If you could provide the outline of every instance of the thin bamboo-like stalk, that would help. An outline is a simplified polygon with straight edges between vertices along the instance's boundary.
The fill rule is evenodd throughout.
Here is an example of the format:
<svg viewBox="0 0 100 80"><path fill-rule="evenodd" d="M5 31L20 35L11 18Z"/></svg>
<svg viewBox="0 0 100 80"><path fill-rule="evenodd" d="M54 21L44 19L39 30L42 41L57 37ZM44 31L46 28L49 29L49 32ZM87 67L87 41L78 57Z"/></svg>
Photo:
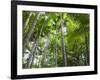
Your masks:
<svg viewBox="0 0 100 80"><path fill-rule="evenodd" d="M66 66L67 64L66 57L65 48L64 39L63 28L64 24L63 20L62 16L63 18L63 13L61 13L61 38L62 50L62 56L63 62L63 66Z"/></svg>
<svg viewBox="0 0 100 80"><path fill-rule="evenodd" d="M23 54L25 51L26 45L27 45L32 34L33 30L34 29L38 19L40 15L41 14L37 13L32 23L32 26L30 28L28 34L27 32L27 36L24 40L24 42L23 46L24 44L23 49Z"/></svg>
<svg viewBox="0 0 100 80"><path fill-rule="evenodd" d="M27 17L26 21L24 25L24 30L25 30L28 24L31 17L33 13L31 12L30 12L28 17Z"/></svg>
<svg viewBox="0 0 100 80"><path fill-rule="evenodd" d="M34 52L35 54L35 49L37 46L39 38L42 32L43 28L45 24L46 19L45 19L42 24L42 25L39 29L37 35L37 36L34 43L32 47L31 54L31 55L35 56ZM29 63L31 69L32 66L32 63L31 62L31 66ZM32 59L32 62L33 62L34 59ZM34 57L33 56L33 58L34 58Z"/></svg>

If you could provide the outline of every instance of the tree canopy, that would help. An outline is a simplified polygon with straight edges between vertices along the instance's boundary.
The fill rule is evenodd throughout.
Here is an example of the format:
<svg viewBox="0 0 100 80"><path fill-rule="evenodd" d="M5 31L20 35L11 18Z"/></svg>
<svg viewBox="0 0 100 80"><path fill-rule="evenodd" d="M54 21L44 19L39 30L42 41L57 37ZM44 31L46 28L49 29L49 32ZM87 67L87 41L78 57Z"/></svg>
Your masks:
<svg viewBox="0 0 100 80"><path fill-rule="evenodd" d="M89 28L90 24L89 19L89 14L80 13L76 13L58 12L44 12L28 11L24 11L22 12L23 28L23 58L22 62L23 68L38 68L53 67L57 67L74 66L87 66L90 64L89 57L89 36Z"/></svg>

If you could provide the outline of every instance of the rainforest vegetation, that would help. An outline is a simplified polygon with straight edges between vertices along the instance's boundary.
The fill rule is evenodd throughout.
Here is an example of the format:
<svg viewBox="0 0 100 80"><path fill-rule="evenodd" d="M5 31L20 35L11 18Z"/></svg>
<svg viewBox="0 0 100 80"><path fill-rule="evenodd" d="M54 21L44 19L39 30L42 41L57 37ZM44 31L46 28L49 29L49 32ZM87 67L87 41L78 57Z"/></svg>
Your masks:
<svg viewBox="0 0 100 80"><path fill-rule="evenodd" d="M80 66L87 66L90 64L89 57L89 40L90 42L89 33L89 28L90 24L89 19L89 14L80 13L76 13L58 12L49 12L23 11L22 13L23 31L23 45L22 62L23 68L46 68L55 67Z"/></svg>

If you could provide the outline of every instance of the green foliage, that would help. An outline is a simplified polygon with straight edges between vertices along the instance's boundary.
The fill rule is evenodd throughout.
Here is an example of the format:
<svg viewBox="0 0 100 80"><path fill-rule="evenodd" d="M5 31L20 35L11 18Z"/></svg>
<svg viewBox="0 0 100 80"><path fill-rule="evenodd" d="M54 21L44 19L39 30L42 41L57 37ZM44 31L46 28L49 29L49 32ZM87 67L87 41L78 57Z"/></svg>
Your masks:
<svg viewBox="0 0 100 80"><path fill-rule="evenodd" d="M32 67L33 68L51 67L62 67L64 63L65 62L66 62L67 66L84 66L89 65L89 26L90 24L89 17L90 19L89 14L71 13L52 12L38 12L27 11L23 11L23 25L24 25L28 17L31 12L32 12L32 14L26 27L24 26L23 27L23 42L26 37L27 39L28 32L30 32L30 27L31 27L33 23L32 23L35 18L35 16L39 13L40 15L37 20L35 27L36 28L34 28L28 43L26 47L25 48L26 51L27 49L31 52L33 48L31 47L35 45L36 45L36 49L34 53L30 53L31 55L31 56L30 60L33 59ZM64 59L63 54L66 58L66 60L67 61L64 61L63 57ZM36 58L37 64L34 62ZM30 42L34 42L30 45L29 44ZM24 66L27 65L27 63L25 63ZM34 54L34 59L32 56ZM30 68L28 67L23 67L26 68ZM62 51L63 49L64 53ZM25 54L25 52L22 53ZM39 57L37 58L35 57Z"/></svg>

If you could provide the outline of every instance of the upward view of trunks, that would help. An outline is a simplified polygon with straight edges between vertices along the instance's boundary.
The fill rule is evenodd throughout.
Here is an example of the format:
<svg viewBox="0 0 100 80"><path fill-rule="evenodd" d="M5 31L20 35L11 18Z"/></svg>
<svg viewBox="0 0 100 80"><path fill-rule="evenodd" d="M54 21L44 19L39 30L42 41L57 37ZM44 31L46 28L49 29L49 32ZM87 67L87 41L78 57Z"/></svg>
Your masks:
<svg viewBox="0 0 100 80"><path fill-rule="evenodd" d="M89 52L90 44L90 34L89 30L90 24L90 18L89 14L80 13L76 13L58 12L44 12L28 11L24 11L22 12L23 28L23 47L22 60L22 64L23 68L27 69L30 68L44 68L57 67L82 66L89 66L90 64L90 50Z"/></svg>

